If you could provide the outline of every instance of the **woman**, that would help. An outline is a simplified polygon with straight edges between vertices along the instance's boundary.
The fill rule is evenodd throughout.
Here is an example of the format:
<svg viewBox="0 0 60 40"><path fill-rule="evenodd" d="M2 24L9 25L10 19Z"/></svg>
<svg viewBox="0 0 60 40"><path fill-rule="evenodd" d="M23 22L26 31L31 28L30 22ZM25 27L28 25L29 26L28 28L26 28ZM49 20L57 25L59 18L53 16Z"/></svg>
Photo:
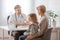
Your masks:
<svg viewBox="0 0 60 40"><path fill-rule="evenodd" d="M35 32L35 35L28 35L27 38L29 40L41 40L41 36L42 38L46 32L48 28L48 20L46 16L45 17L46 7L43 5L41 5L37 7L38 13L40 17L41 15L41 18L39 22L39 30L36 34Z"/></svg>
<svg viewBox="0 0 60 40"><path fill-rule="evenodd" d="M39 29L38 25L37 18L35 13L31 13L29 16L29 19L28 19L30 23L29 28L26 32L25 31L23 36L22 34L19 38L19 40L27 40L29 39L25 39L27 36L32 35L36 35L34 34L38 32L38 27Z"/></svg>

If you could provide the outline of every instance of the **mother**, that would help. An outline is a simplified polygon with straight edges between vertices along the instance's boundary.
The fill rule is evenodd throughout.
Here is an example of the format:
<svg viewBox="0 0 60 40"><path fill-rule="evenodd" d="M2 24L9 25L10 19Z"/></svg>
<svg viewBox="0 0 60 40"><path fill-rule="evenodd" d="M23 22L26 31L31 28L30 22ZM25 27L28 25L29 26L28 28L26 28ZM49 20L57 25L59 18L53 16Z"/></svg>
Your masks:
<svg viewBox="0 0 60 40"><path fill-rule="evenodd" d="M25 39L34 40L41 40L41 37L44 36L44 35L46 32L48 28L48 20L46 16L45 17L46 7L43 5L41 5L37 7L38 13L40 17L41 15L41 18L39 24L40 28L39 26L39 31L34 35L27 35L29 36Z"/></svg>

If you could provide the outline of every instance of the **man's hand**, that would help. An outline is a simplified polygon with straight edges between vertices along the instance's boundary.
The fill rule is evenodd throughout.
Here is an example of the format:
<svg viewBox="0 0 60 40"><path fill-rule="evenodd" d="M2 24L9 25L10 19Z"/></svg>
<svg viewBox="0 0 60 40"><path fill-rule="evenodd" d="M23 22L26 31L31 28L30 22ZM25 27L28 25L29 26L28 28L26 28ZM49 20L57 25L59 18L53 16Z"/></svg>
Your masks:
<svg viewBox="0 0 60 40"><path fill-rule="evenodd" d="M13 20L11 21L8 22L14 24L17 22Z"/></svg>
<svg viewBox="0 0 60 40"><path fill-rule="evenodd" d="M27 23L23 23L17 22L16 25L19 26L25 26L30 24Z"/></svg>
<svg viewBox="0 0 60 40"><path fill-rule="evenodd" d="M16 25L19 26L21 24L17 22Z"/></svg>

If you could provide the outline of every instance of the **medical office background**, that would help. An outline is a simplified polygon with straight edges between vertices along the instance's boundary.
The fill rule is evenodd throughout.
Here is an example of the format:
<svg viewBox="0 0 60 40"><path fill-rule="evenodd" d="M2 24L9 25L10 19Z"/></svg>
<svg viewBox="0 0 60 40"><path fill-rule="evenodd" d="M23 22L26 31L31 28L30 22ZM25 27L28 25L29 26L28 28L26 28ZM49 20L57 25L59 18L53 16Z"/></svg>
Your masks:
<svg viewBox="0 0 60 40"><path fill-rule="evenodd" d="M54 10L58 16L55 20L56 20L56 27L60 27L60 0L0 0L0 26L7 26L7 16L13 14L14 12L14 6L18 4L19 5L21 6L22 12L23 13L27 15L30 13L34 12L37 13L36 7L42 4L44 4L46 7L48 12L48 10ZM48 16L48 15L47 14L47 16Z"/></svg>

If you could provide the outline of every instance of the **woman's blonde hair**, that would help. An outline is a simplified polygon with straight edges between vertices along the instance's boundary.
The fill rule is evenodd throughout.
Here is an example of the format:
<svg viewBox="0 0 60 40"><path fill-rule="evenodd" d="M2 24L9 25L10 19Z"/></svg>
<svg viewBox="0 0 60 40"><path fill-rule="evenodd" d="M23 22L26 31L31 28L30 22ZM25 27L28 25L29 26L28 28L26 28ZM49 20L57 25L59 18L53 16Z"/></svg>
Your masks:
<svg viewBox="0 0 60 40"><path fill-rule="evenodd" d="M29 13L29 17L32 19L33 22L38 24L37 19L37 17L35 13L31 13L30 15Z"/></svg>
<svg viewBox="0 0 60 40"><path fill-rule="evenodd" d="M46 11L46 7L43 5L41 5L36 8L38 9L39 8L41 12L45 13Z"/></svg>

